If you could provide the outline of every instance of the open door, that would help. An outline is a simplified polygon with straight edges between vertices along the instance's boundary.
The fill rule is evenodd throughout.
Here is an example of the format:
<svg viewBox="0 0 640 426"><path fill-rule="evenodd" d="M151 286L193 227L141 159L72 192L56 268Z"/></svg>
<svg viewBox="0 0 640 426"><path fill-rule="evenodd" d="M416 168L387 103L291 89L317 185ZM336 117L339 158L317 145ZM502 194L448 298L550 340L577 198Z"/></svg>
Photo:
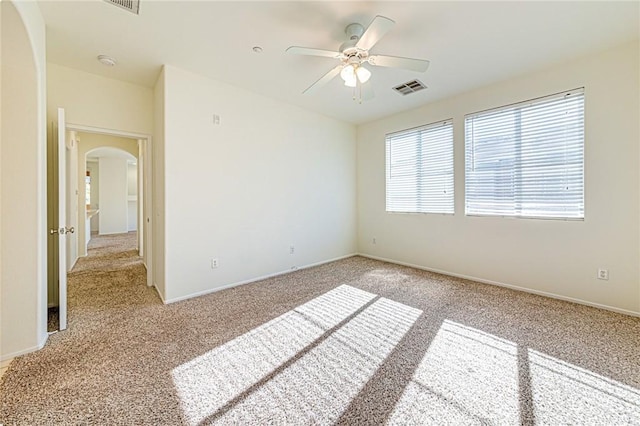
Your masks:
<svg viewBox="0 0 640 426"><path fill-rule="evenodd" d="M67 271L66 256L67 232L71 233L76 230L66 227L66 200L67 196L66 179L66 130L64 109L59 107L57 121L51 122L51 131L48 135L47 142L47 179L48 183L47 194L47 220L49 231L47 260L48 268L48 306L50 316L53 309L57 309L57 322L55 329L64 330L67 326ZM51 321L53 317L49 316L48 330L52 332L55 324Z"/></svg>
<svg viewBox="0 0 640 426"><path fill-rule="evenodd" d="M65 113L64 108L58 108L57 144L58 184L58 227L57 231L58 237L58 277L59 311L59 330L65 330L67 327L67 275L66 252L66 236L67 232L74 233L74 227L68 228L66 224L66 164L66 136ZM55 232L55 230L50 231Z"/></svg>

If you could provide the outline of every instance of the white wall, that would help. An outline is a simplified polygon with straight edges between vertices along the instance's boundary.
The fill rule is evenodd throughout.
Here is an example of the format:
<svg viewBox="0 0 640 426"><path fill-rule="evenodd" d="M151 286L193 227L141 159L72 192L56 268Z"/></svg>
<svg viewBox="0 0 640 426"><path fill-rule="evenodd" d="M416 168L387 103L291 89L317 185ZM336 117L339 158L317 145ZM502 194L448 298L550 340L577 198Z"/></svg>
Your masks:
<svg viewBox="0 0 640 426"><path fill-rule="evenodd" d="M355 126L273 100L173 67L165 66L164 158L166 226L166 267L165 300L174 300L275 273L352 254L356 251ZM219 268L211 269L212 257L219 258ZM220 115L220 125L213 125L213 114ZM289 254L290 244L295 245L295 254Z"/></svg>
<svg viewBox="0 0 640 426"><path fill-rule="evenodd" d="M127 160L123 158L109 157L99 157L100 180L99 187L100 198L99 201L100 208L99 217L99 235L126 233L128 228L127 173Z"/></svg>
<svg viewBox="0 0 640 426"><path fill-rule="evenodd" d="M0 251L2 262L0 277L1 310L0 317L0 358L5 359L34 350L44 345L47 337L46 328L47 286L46 253L47 240L46 223L46 155L45 28L37 3L4 1L0 3L1 13L1 99L2 121L0 127Z"/></svg>
<svg viewBox="0 0 640 426"><path fill-rule="evenodd" d="M56 108L61 107L65 109L67 123L138 133L151 134L153 127L153 91L149 88L124 82L49 63L47 71L47 79L48 113L49 121L56 116Z"/></svg>
<svg viewBox="0 0 640 426"><path fill-rule="evenodd" d="M639 168L639 118L640 114L639 45L635 42L597 55L480 89L358 127L358 246L361 253L461 275L473 277L638 313L640 309ZM585 221L571 221L470 217L464 216L464 114L559 92L585 86ZM385 213L385 134L448 118L454 118L455 164L455 216ZM610 281L596 280L596 272L600 267L609 269ZM374 236L378 244L371 244Z"/></svg>

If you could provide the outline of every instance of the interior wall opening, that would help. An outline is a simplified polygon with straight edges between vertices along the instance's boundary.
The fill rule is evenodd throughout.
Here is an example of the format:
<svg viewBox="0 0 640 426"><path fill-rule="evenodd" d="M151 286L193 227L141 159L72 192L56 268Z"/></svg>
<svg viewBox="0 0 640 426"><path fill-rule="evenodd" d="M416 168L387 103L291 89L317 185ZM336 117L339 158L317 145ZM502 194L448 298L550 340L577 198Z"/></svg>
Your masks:
<svg viewBox="0 0 640 426"><path fill-rule="evenodd" d="M50 250L50 273L48 297L48 332L59 331L60 303L59 279L55 275L65 273L70 278L76 271L79 260L90 255L90 242L93 237L126 235L129 242L134 241L135 256L143 256L144 241L149 241L151 237L148 232L147 207L149 201L143 196L145 187L151 183L146 181L145 174L150 173L143 164L151 164L144 161L150 137L68 124L66 136L67 141L66 158L66 189L67 223L77 231L73 234L66 233L66 271L52 271L57 255L56 250ZM60 154L51 149L50 161ZM56 210L53 201L50 208ZM55 194L56 190L52 188L51 192ZM59 185L55 182L52 187Z"/></svg>

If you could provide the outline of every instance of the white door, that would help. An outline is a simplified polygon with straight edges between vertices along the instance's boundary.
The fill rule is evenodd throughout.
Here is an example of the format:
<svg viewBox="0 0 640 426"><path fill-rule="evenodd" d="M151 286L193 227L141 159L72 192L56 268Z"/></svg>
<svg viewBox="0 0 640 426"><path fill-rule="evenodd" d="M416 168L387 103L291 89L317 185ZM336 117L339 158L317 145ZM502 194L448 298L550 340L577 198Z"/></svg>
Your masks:
<svg viewBox="0 0 640 426"><path fill-rule="evenodd" d="M58 108L58 130L57 134L58 156L58 218L58 241L59 253L58 260L59 266L58 271L59 275L58 279L59 291L59 330L65 330L67 327L67 276L66 253L66 236L67 232L74 232L74 228L67 228L66 222L66 140L65 112L63 108Z"/></svg>

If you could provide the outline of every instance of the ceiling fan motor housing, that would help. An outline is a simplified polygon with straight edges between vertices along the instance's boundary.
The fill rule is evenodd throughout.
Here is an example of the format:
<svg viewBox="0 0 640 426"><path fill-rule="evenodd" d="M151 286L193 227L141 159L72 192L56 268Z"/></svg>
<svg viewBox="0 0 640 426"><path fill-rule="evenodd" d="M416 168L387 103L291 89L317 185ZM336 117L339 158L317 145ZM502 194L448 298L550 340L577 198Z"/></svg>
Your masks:
<svg viewBox="0 0 640 426"><path fill-rule="evenodd" d="M347 36L348 40L351 40L357 42L363 34L364 32L364 28L361 24L355 23L353 23L348 25L345 29L345 33Z"/></svg>
<svg viewBox="0 0 640 426"><path fill-rule="evenodd" d="M361 24L355 23L351 23L345 29L345 33L347 36L348 40L340 46L339 50L344 56L343 60L345 64L359 64L368 57L368 52L355 46L357 44L364 32L364 28Z"/></svg>

